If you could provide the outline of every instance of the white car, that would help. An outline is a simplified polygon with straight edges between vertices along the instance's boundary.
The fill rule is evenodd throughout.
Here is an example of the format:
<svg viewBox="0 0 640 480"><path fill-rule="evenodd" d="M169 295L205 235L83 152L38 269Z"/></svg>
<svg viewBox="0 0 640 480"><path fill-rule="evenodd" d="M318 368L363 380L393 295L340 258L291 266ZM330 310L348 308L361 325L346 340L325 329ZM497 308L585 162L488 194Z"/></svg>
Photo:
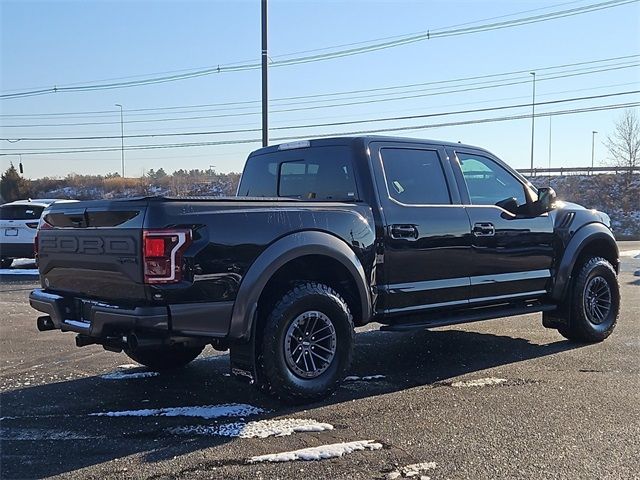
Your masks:
<svg viewBox="0 0 640 480"><path fill-rule="evenodd" d="M0 268L9 268L15 258L34 258L34 242L39 221L45 208L55 202L73 202L74 200L39 199L21 200L0 205Z"/></svg>

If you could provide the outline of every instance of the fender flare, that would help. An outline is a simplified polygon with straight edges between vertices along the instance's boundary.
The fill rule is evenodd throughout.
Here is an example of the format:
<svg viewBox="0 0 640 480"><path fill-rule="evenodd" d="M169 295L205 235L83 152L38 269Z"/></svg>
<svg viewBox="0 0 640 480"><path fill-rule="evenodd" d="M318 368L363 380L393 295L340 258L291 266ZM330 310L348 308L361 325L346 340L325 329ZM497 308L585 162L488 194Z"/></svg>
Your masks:
<svg viewBox="0 0 640 480"><path fill-rule="evenodd" d="M565 248L561 261L557 268L551 298L556 301L561 301L565 296L571 280L571 274L577 260L584 249L587 245L594 241L606 240L609 243L618 255L618 247L612 232L604 225L600 223L590 223L577 230ZM613 266L617 269L617 265Z"/></svg>
<svg viewBox="0 0 640 480"><path fill-rule="evenodd" d="M253 263L243 278L237 294L232 314L229 335L230 339L245 341L251 338L258 301L267 283L278 270L287 263L297 258L308 255L324 255L340 262L349 272L356 283L360 299L363 318L367 319L371 317L372 309L370 291L363 266L353 250L342 240L327 233L316 231L304 231L291 234L281 238L264 250Z"/></svg>

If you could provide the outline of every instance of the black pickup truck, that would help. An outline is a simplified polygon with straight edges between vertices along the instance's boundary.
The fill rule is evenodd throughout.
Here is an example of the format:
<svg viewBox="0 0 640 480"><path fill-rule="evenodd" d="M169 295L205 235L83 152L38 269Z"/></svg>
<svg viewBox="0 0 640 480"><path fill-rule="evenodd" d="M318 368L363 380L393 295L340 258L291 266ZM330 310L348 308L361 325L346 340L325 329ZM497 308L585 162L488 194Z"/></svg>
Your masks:
<svg viewBox="0 0 640 480"><path fill-rule="evenodd" d="M369 136L302 141L259 149L249 156L235 198L171 198L155 197L52 205L45 211L38 230L37 253L42 288L30 293L30 305L46 315L38 317L38 329L76 332L76 345L100 344L107 350L122 351L141 364L157 370L181 367L196 358L207 344L221 350L229 349L232 374L249 379L285 401L304 403L332 393L348 371L354 345L354 327L377 321L385 331L406 331L543 311L543 325L576 342L598 342L608 337L615 327L619 309L618 252L607 214L556 200L552 188L537 188L493 155L478 147L423 140Z"/></svg>

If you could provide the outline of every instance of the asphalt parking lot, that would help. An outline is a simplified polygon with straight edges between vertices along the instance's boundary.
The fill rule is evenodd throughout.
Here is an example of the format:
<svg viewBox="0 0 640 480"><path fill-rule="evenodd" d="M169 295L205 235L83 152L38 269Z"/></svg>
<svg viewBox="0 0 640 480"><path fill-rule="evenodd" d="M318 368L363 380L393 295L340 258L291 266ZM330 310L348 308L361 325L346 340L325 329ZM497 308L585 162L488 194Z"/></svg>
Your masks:
<svg viewBox="0 0 640 480"><path fill-rule="evenodd" d="M296 408L284 406L228 376L228 356L210 349L184 370L158 375L133 364L125 355L108 352L97 346L75 348L73 334L36 331L36 315L26 300L36 281L29 275L0 274L0 437L2 478L113 478L194 479L199 478L366 479L428 476L432 479L556 478L640 478L640 276L633 275L640 270L640 242L620 242L623 263L620 277L623 305L617 329L605 343L585 346L568 343L556 332L542 328L539 314L454 327L405 333L385 333L370 329L359 332L351 379L325 402ZM253 457L340 443L344 456L315 461L247 461ZM318 453L301 453L306 458Z"/></svg>

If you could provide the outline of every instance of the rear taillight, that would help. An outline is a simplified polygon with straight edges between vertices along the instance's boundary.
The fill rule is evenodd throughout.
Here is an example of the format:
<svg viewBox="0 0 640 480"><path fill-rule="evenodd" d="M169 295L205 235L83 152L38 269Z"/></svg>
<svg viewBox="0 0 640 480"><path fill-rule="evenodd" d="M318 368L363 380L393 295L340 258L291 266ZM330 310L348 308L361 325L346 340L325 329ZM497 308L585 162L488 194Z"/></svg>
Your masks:
<svg viewBox="0 0 640 480"><path fill-rule="evenodd" d="M34 240L34 257L37 261L39 249L39 233L42 229L43 230L53 229L53 227L43 219L42 217L37 225L36 223L37 229L36 234Z"/></svg>
<svg viewBox="0 0 640 480"><path fill-rule="evenodd" d="M182 278L183 260L183 254L186 249L191 243L191 230L145 230L143 233L143 253L144 279L146 284L171 283L179 282Z"/></svg>

